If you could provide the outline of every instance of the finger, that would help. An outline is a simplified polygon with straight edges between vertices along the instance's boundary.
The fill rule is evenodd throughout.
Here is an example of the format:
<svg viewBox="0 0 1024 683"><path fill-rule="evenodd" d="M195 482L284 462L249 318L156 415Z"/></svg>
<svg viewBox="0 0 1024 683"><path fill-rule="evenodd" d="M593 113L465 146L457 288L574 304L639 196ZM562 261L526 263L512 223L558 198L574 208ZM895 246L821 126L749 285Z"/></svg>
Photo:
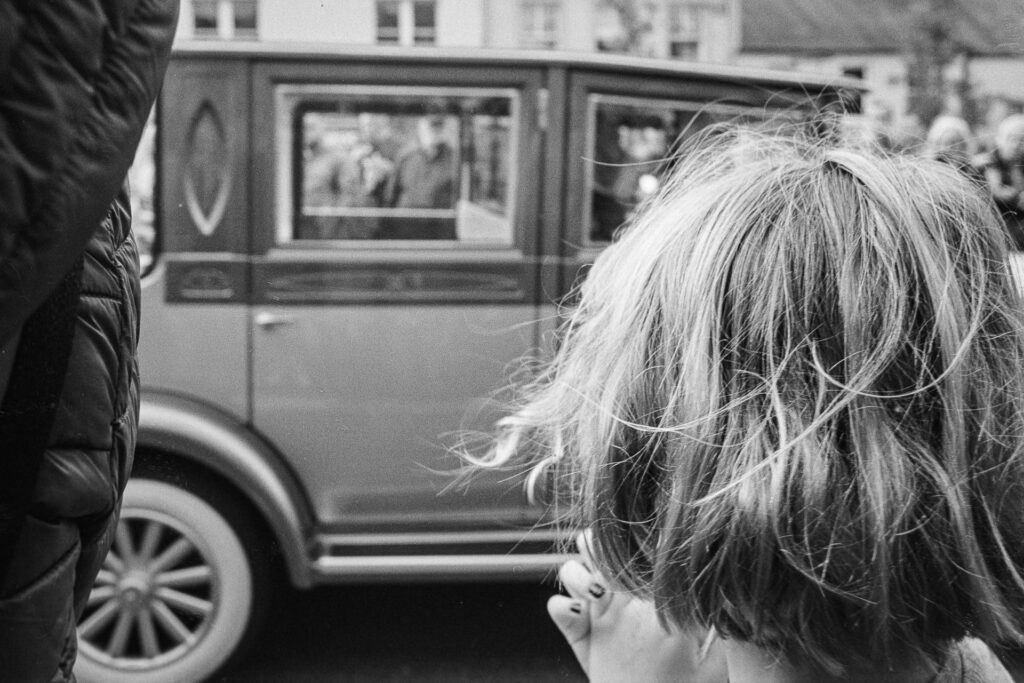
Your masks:
<svg viewBox="0 0 1024 683"><path fill-rule="evenodd" d="M565 591L574 599L585 600L590 598L590 588L594 581L593 575L582 563L576 560L569 560L560 567L558 577Z"/></svg>
<svg viewBox="0 0 1024 683"><path fill-rule="evenodd" d="M589 583L586 589L589 597L592 601L596 601L597 615L601 614L608 608L611 597L609 593L609 583L598 569L593 557L593 543L592 530L588 529L579 534L575 540L580 557L579 561L589 572Z"/></svg>
<svg viewBox="0 0 1024 683"><path fill-rule="evenodd" d="M565 638L585 673L588 671L590 640L590 622L588 613L581 601L561 595L553 595L547 603L548 614Z"/></svg>
<svg viewBox="0 0 1024 683"><path fill-rule="evenodd" d="M583 603L584 609L588 611L593 618L603 615L609 608L615 596L608 588L606 584L593 573L589 571L578 561L570 560L560 568L559 577L564 588L571 598L578 600Z"/></svg>

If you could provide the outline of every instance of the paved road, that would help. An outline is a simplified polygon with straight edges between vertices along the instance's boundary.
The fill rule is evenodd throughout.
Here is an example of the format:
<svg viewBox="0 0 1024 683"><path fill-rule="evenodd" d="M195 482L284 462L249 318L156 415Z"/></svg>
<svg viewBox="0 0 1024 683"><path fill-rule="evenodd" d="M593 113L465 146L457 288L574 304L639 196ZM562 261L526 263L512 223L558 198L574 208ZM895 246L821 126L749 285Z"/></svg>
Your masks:
<svg viewBox="0 0 1024 683"><path fill-rule="evenodd" d="M477 681L547 683L585 681L569 649L546 617L545 602L553 589L545 586L521 584L473 584L458 586L425 585L333 587L286 594L288 605L272 618L248 660L217 678L217 682L354 682L419 681L452 683Z"/></svg>

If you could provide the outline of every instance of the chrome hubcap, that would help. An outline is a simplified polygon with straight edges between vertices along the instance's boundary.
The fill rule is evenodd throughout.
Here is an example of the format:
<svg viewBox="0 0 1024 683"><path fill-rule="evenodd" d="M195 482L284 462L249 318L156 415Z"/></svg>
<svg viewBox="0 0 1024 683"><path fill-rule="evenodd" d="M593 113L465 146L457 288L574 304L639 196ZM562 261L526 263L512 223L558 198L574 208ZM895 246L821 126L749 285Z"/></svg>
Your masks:
<svg viewBox="0 0 1024 683"><path fill-rule="evenodd" d="M176 527L171 520L148 514L143 510L126 510L119 524L114 541L89 597L87 607L79 626L80 647L93 659L114 663L119 667L144 669L163 665L186 654L201 639L216 609L217 581L214 570L187 532Z"/></svg>

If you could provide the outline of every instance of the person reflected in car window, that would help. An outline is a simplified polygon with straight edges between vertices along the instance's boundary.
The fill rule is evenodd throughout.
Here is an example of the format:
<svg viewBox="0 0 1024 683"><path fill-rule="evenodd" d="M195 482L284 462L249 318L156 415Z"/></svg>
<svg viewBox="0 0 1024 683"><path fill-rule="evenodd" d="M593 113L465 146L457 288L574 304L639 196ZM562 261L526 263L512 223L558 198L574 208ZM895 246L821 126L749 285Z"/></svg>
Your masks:
<svg viewBox="0 0 1024 683"><path fill-rule="evenodd" d="M431 114L419 118L416 123L416 143L398 156L385 193L386 206L398 209L453 209L455 196L456 154L448 139L446 119L443 115ZM456 239L455 218L450 216L401 214L383 222L378 236L383 239Z"/></svg>
<svg viewBox="0 0 1024 683"><path fill-rule="evenodd" d="M362 191L367 199L367 205L378 207L385 205L389 182L394 172L395 160L399 155L399 142L392 125L391 118L388 114L364 112L358 115L359 132L362 143L357 160Z"/></svg>
<svg viewBox="0 0 1024 683"><path fill-rule="evenodd" d="M445 117L441 115L429 115L418 119L416 131L417 144L403 152L398 159L390 182L388 195L391 206L398 208L426 208L431 209L452 208L454 197L455 155L445 136Z"/></svg>

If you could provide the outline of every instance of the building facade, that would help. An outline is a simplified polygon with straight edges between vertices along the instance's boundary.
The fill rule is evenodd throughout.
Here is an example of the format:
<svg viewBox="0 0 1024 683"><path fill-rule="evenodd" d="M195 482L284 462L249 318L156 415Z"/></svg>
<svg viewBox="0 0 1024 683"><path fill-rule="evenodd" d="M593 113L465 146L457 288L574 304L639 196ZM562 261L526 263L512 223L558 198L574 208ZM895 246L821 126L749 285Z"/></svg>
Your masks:
<svg viewBox="0 0 1024 683"><path fill-rule="evenodd" d="M180 39L248 40L457 48L521 48L567 50L610 50L661 58L671 58L862 78L869 90L863 106L868 116L896 128L914 125L915 112L910 111L907 52L912 30L904 3L885 0L490 0L183 0L179 29ZM983 105L987 127L1006 112L1024 109L1024 11L1017 0L960 0L959 40L963 51L947 68L946 83L967 85L973 99Z"/></svg>
<svg viewBox="0 0 1024 683"><path fill-rule="evenodd" d="M179 23L179 39L248 39L369 45L378 44L467 48L521 48L571 50L623 49L650 56L717 62L733 62L739 46L739 0L648 0L635 3L640 40L630 46L622 42L630 30L615 3L605 0L184 0Z"/></svg>
<svg viewBox="0 0 1024 683"><path fill-rule="evenodd" d="M923 38L910 10L912 4L882 0L743 0L742 43L736 62L749 66L862 77L869 91L864 100L864 113L899 136L919 134L923 123L911 103L909 58L912 42ZM945 113L960 115L968 113L962 95L969 95L978 133L984 139L1006 114L1024 109L1024 5L1018 0L957 0L945 6L951 14L950 49L954 55L945 68Z"/></svg>

